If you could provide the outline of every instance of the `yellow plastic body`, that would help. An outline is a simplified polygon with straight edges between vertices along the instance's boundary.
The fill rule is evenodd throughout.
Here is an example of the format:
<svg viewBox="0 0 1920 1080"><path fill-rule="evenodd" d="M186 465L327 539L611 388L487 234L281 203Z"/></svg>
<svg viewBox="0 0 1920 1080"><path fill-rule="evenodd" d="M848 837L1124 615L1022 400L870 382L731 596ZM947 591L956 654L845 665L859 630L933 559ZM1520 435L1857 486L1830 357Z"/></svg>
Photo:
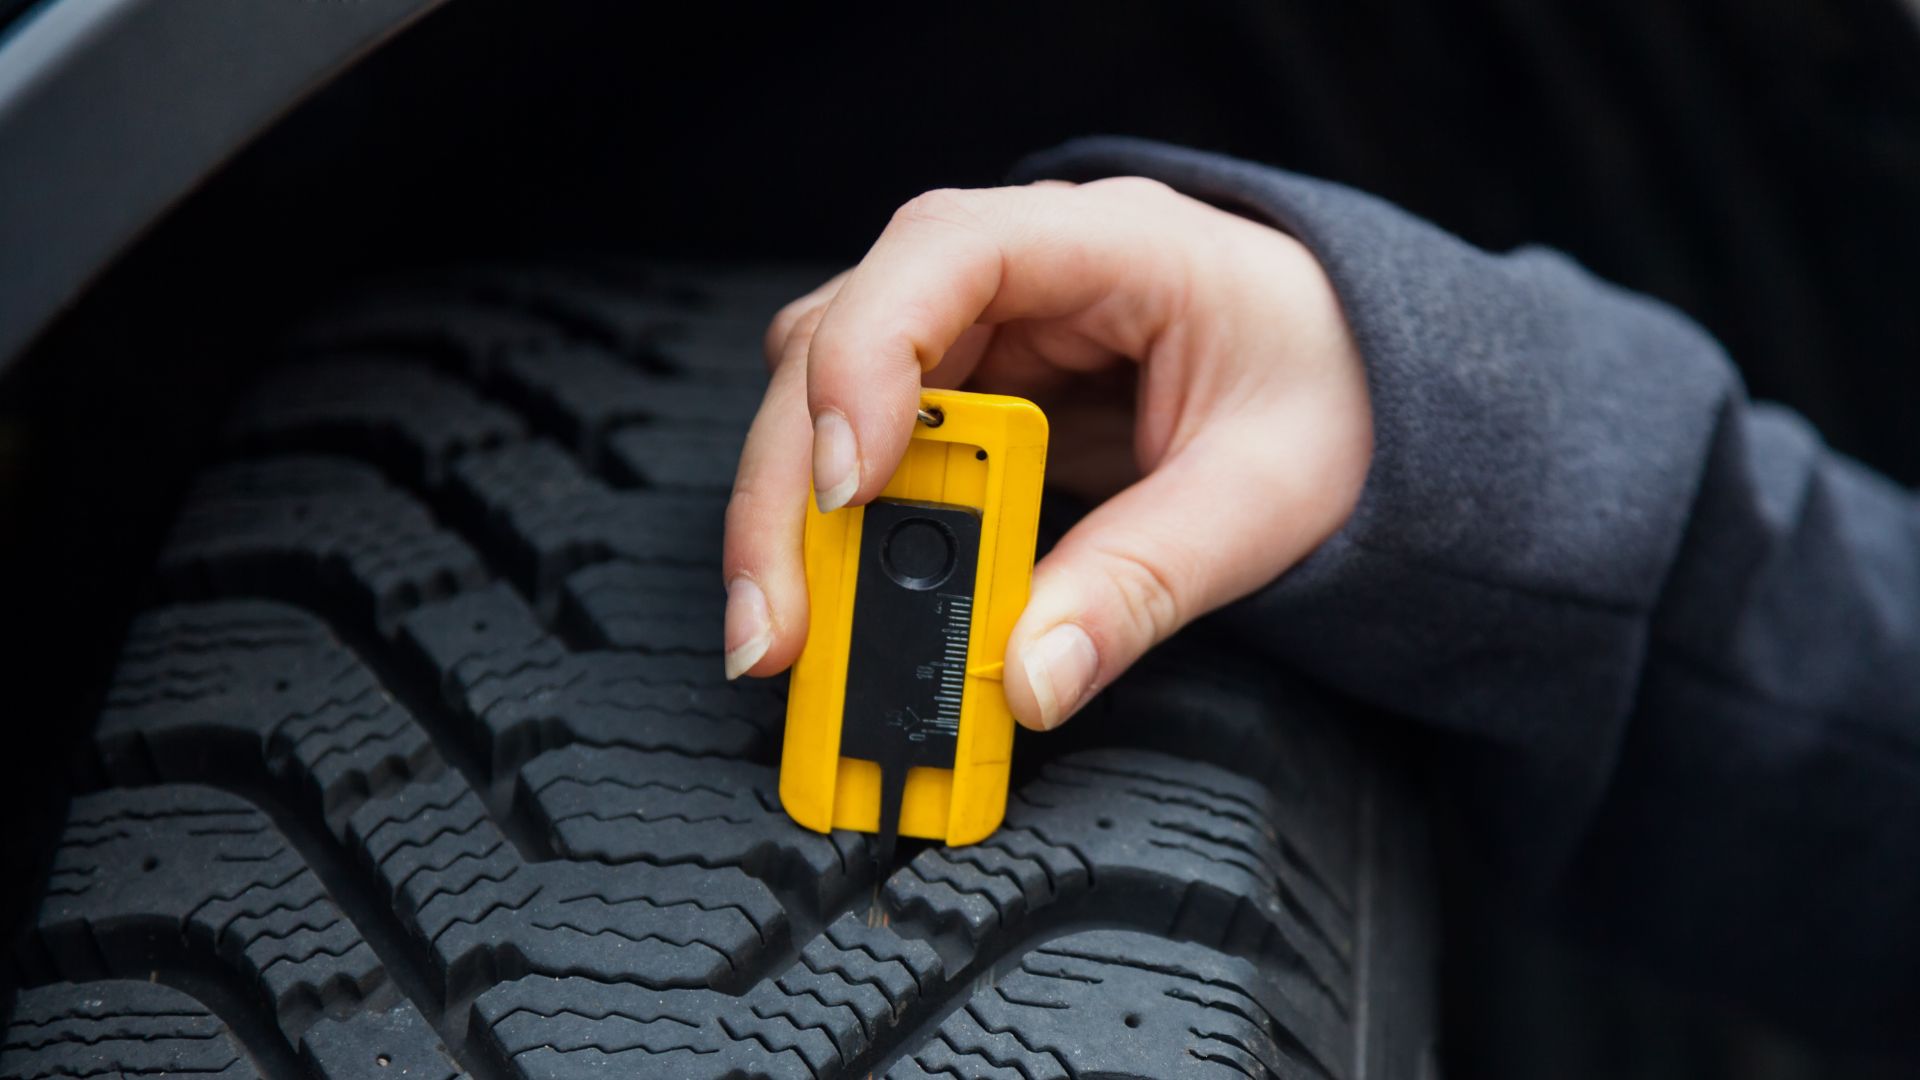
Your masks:
<svg viewBox="0 0 1920 1080"><path fill-rule="evenodd" d="M945 420L937 428L916 422L905 457L880 497L972 507L982 515L972 621L954 767L909 769L900 814L900 834L961 844L982 841L998 827L1005 813L1014 722L1001 685L1007 639L1029 596L1049 431L1039 407L1020 398L931 389L922 392L922 408L941 411ZM810 499L804 545L811 613L807 641L791 675L779 790L784 808L797 823L819 832L840 828L872 832L880 825L881 769L874 762L840 757L840 745L864 506L820 514Z"/></svg>

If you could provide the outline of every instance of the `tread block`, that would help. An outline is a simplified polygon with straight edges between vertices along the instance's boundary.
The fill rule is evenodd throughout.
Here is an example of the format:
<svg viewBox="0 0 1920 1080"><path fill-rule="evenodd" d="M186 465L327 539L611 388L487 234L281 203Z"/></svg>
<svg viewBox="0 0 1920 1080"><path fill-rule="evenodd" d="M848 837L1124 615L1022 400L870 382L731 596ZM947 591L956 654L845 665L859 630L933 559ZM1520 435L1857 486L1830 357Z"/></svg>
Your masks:
<svg viewBox="0 0 1920 1080"><path fill-rule="evenodd" d="M228 432L237 445L255 451L301 450L360 455L383 463L413 484L437 487L450 460L469 450L494 446L523 436L525 426L517 416L480 398L466 385L428 368L369 359L334 359L284 367L269 374L238 409Z"/></svg>
<svg viewBox="0 0 1920 1080"><path fill-rule="evenodd" d="M475 793L457 776L448 772L433 780L409 786L385 798L373 800L357 810L348 823L348 841L384 883L397 910L408 918L421 941L431 942L444 925L419 916L422 907L447 894L508 882L526 867ZM523 896L528 891L523 881L511 891Z"/></svg>
<svg viewBox="0 0 1920 1080"><path fill-rule="evenodd" d="M648 266L598 273L563 268L491 275L475 293L542 316L624 356L671 363L683 370L722 372L730 369L764 375L760 338L779 307L829 278L834 270L750 273ZM684 356L690 343L701 347L697 356Z"/></svg>
<svg viewBox="0 0 1920 1080"><path fill-rule="evenodd" d="M407 354L336 352L275 370L250 394L229 431L238 444L249 449L338 451L378 460L413 483L437 487L447 462L470 449L500 445L524 437L528 421L592 463L600 458L611 434L632 424L637 432L657 433L663 446L685 445L672 460L699 473L703 480L690 484L661 473L662 487L707 487L716 462L700 455L711 453L728 469L719 489L731 482L731 468L763 387L741 379L722 380L644 369L591 344L523 343L490 351L485 360L445 364L517 406L517 414L482 398L471 385ZM641 459L631 451L621 457L627 475Z"/></svg>
<svg viewBox="0 0 1920 1080"><path fill-rule="evenodd" d="M883 893L890 909L909 923L927 923L932 929L958 925L972 951L998 935L1015 932L1029 915L1084 893L1094 878L1088 863L1075 849L1049 842L1037 831L1010 821L983 843L959 848L928 848L888 878Z"/></svg>
<svg viewBox="0 0 1920 1080"><path fill-rule="evenodd" d="M684 320L702 306L684 290L662 284L654 274L643 272L624 275L617 284L588 273L562 268L543 268L532 270L502 270L473 281L475 296L535 314L569 330L583 340L595 342L626 358L651 359L652 348L662 337L682 333Z"/></svg>
<svg viewBox="0 0 1920 1080"><path fill-rule="evenodd" d="M485 1037L514 1076L566 1080L619 1076L669 1076L685 1080L746 1077L813 1078L831 1075L839 1051L828 1032L798 1028L789 1020L769 1021L746 1012L739 999L711 992L653 993L622 986L609 987L578 979L525 978L487 992L475 1003L476 1025L486 1025Z"/></svg>
<svg viewBox="0 0 1920 1080"><path fill-rule="evenodd" d="M111 684L94 740L106 775L122 783L198 778L214 770L207 758L211 745L228 740L255 748L271 775L310 786L312 799L336 823L366 798L442 767L427 735L329 628L305 611L266 601L227 601L165 608L136 617Z"/></svg>
<svg viewBox="0 0 1920 1080"><path fill-rule="evenodd" d="M1093 930L1058 937L1024 954L1015 968L976 988L969 999L943 1021L935 1034L886 1073L888 1080L943 1076L1012 1076L1027 1080L1095 1075L1150 1080L1167 1077L1266 1077L1323 1079L1348 1073L1350 1052L1339 1028L1304 1028L1322 1033L1310 1048L1295 1035L1307 1017L1252 964L1205 947L1129 931Z"/></svg>
<svg viewBox="0 0 1920 1080"><path fill-rule="evenodd" d="M1151 652L1090 707L1102 745L1126 745L1208 762L1265 783L1299 827L1287 840L1300 846L1332 880L1351 881L1355 850L1343 840L1352 833L1365 786L1356 745L1348 736L1356 708L1297 676L1191 632ZM1087 738L1068 728L1068 738Z"/></svg>
<svg viewBox="0 0 1920 1080"><path fill-rule="evenodd" d="M310 458L268 459L213 468L201 478L178 519L158 563L164 592L182 598L249 595L285 598L341 614L386 632L408 609L477 585L487 577L480 559L460 538L439 528L425 509L409 495L388 486L326 491L280 489L283 474L312 480L315 468ZM348 469L342 474L359 477L359 470Z"/></svg>
<svg viewBox="0 0 1920 1080"><path fill-rule="evenodd" d="M970 1003L946 1019L919 1053L898 1063L885 1074L888 1080L934 1076L977 1078L1005 1078L1009 1080L1069 1080L1074 1075L1059 1056L1043 1049L1031 1049L1011 1030L990 1030Z"/></svg>
<svg viewBox="0 0 1920 1080"><path fill-rule="evenodd" d="M1289 831L1274 799L1261 786L1215 767L1145 752L1117 750L1085 752L1057 760L1010 799L1006 825L994 837L970 848L925 850L887 882L884 895L901 918L935 927L958 927L973 949L1020 924L1039 908L1080 892L1088 878L1100 882L1102 905L1123 905L1127 920L1252 955L1272 955L1285 963L1338 1014L1348 1007L1352 945L1351 915L1315 875L1285 858L1276 839Z"/></svg>
<svg viewBox="0 0 1920 1080"><path fill-rule="evenodd" d="M329 1080L457 1080L467 1075L442 1045L422 1014L405 1001L383 1012L363 1012L344 1017L323 1017L303 1035L299 1048L301 1060L313 1074Z"/></svg>
<svg viewBox="0 0 1920 1080"><path fill-rule="evenodd" d="M618 484L664 490L684 490L725 495L731 491L751 412L744 419L707 426L631 425L618 428L607 438L604 470Z"/></svg>
<svg viewBox="0 0 1920 1080"><path fill-rule="evenodd" d="M195 1080L252 1080L260 1074L225 1024L201 1002L182 991L143 980L110 980L80 984L61 983L26 990L19 994L0 1054L0 1075L21 1080L45 1080L56 1077L125 1077L162 1075Z"/></svg>
<svg viewBox="0 0 1920 1080"><path fill-rule="evenodd" d="M478 523L502 554L514 575L533 597L551 597L567 574L591 563L616 559L697 567L717 575L725 503L722 497L702 494L612 489L587 475L577 461L549 442L538 441L467 455L456 462L452 471L454 494L466 519Z"/></svg>
<svg viewBox="0 0 1920 1080"><path fill-rule="evenodd" d="M297 495L376 495L391 486L376 466L349 458L321 455L285 454L257 461L231 463L202 474L200 487L209 489L220 498L276 498Z"/></svg>
<svg viewBox="0 0 1920 1080"><path fill-rule="evenodd" d="M347 310L356 311L401 305L417 310L440 304L463 310L482 308L504 309L510 317L538 319L550 328L546 339L595 342L627 356L644 357L658 338L686 333L691 319L701 336L757 344L754 332L780 303L759 279L724 278L735 289L748 289L744 309L732 292L715 293L684 277L682 270L637 264L587 268L582 266L498 264L434 269L381 280Z"/></svg>
<svg viewBox="0 0 1920 1080"><path fill-rule="evenodd" d="M570 574L564 582L558 619L563 631L578 641L601 647L652 653L677 653L713 657L716 664L723 655L724 593L707 574L685 568L618 561L595 564Z"/></svg>
<svg viewBox="0 0 1920 1080"><path fill-rule="evenodd" d="M673 990L649 995L572 979L522 979L485 993L475 1003L476 1026L482 1025L496 1055L526 1077L602 1076L608 1068L635 1075L699 1078L766 1077L823 1077L839 1074L915 1013L923 988L938 982L938 961L930 947L844 916L805 948L792 968L737 997L701 990Z"/></svg>
<svg viewBox="0 0 1920 1080"><path fill-rule="evenodd" d="M401 362L422 360L470 375L484 375L502 354L516 350L545 348L569 336L551 321L527 312L450 295L443 291L358 298L304 325L289 341L289 349L299 355L340 353L387 357Z"/></svg>
<svg viewBox="0 0 1920 1080"><path fill-rule="evenodd" d="M1022 790L1020 822L1032 821L1036 831L1061 830L1082 838L1075 847L1097 863L1110 861L1204 885L1204 894L1190 893L1187 902L1201 905L1229 897L1248 897L1260 908L1261 938L1276 933L1325 979L1344 984L1353 956L1351 881L1328 876L1293 848L1286 838L1302 831L1272 790L1209 765L1137 751L1103 750L1074 754L1048 765L1039 780Z"/></svg>
<svg viewBox="0 0 1920 1080"><path fill-rule="evenodd" d="M769 767L731 760L615 749L593 750L576 746L543 754L521 770L518 797L547 830L557 851L566 857L618 864L733 866L756 878L808 890L817 909L826 909L841 902L867 877L871 862L864 836L841 830L825 836L796 826L779 807L777 774Z"/></svg>
<svg viewBox="0 0 1920 1080"><path fill-rule="evenodd" d="M889 1029L899 1026L922 997L937 990L947 977L936 953L927 943L901 936L884 926L873 926L852 913L841 916L801 950L799 962L773 980L788 995L810 997L828 1006L851 1008L858 1016L867 1040L877 1040Z"/></svg>
<svg viewBox="0 0 1920 1080"><path fill-rule="evenodd" d="M717 429L743 434L758 405L760 388L745 380L721 381L646 371L599 347L574 346L515 352L502 357L492 370L490 381L498 393L519 403L542 429L552 432L564 444L592 459L613 429L631 424L657 425L666 430L685 428L698 435Z"/></svg>
<svg viewBox="0 0 1920 1080"><path fill-rule="evenodd" d="M718 658L606 652L569 653L547 633L510 588L498 585L419 609L402 622L402 643L413 662L432 672L449 706L470 720L485 745L495 776L505 776L543 751L570 744L676 751L697 755L724 754L764 758L771 754L772 737L785 713L778 687L729 683L717 677Z"/></svg>
<svg viewBox="0 0 1920 1080"><path fill-rule="evenodd" d="M694 309L704 315L727 318L726 325L746 334L757 355L766 326L783 305L812 291L847 267L833 263L811 264L797 263L745 264L655 263L648 265L658 281L671 282L688 291L697 302Z"/></svg>
<svg viewBox="0 0 1920 1080"><path fill-rule="evenodd" d="M450 773L361 807L351 822L352 843L381 878L410 932L431 954L446 983L448 1000L457 1000L500 977L535 972L654 987L721 985L787 934L787 914L765 885L732 868L706 869L690 866L612 866L574 862L526 862L494 825L475 794Z"/></svg>
<svg viewBox="0 0 1920 1080"><path fill-rule="evenodd" d="M269 1001L290 1040L323 1011L382 1005L390 998L384 971L354 926L344 918L320 882L262 811L239 796L191 784L103 792L77 798L60 844L35 933L59 976L77 980L121 972L142 974L198 952L218 959Z"/></svg>

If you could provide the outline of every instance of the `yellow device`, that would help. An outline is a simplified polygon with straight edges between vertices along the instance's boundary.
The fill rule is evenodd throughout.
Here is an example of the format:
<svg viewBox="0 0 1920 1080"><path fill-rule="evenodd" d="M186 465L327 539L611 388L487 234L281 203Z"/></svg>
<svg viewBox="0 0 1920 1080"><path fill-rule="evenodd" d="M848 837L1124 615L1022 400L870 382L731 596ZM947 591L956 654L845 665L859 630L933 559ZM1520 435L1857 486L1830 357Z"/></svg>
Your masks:
<svg viewBox="0 0 1920 1080"><path fill-rule="evenodd" d="M820 832L841 828L880 833L880 859L886 861L899 834L967 845L995 831L1005 814L1014 723L1001 687L1007 639L1029 596L1049 427L1039 407L1021 398L927 389L905 456L881 495L868 505L821 513L809 503L804 545L811 613L807 643L791 674L780 784L781 803L797 823Z"/></svg>

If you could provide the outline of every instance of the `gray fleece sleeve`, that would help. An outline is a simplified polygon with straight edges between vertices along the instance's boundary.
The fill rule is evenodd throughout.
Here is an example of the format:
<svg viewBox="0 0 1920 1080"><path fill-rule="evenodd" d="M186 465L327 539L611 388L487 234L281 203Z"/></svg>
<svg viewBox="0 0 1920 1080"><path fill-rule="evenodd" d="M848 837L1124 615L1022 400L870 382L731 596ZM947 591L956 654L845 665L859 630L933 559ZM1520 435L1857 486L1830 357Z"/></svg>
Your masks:
<svg viewBox="0 0 1920 1080"><path fill-rule="evenodd" d="M1596 280L1565 257L1540 249L1490 255L1354 190L1235 160L1138 140L1081 139L1023 162L1020 178L1143 175L1285 230L1305 242L1327 269L1367 365L1377 433L1373 465L1352 521L1303 563L1227 615L1275 655L1348 693L1449 733L1471 768L1470 813L1527 886L1559 897L1588 932L1641 945L1658 963L1845 1037L1880 1037L1920 1001L1920 513L1911 495L1829 450L1791 413L1749 405L1734 370L1711 337L1671 308Z"/></svg>

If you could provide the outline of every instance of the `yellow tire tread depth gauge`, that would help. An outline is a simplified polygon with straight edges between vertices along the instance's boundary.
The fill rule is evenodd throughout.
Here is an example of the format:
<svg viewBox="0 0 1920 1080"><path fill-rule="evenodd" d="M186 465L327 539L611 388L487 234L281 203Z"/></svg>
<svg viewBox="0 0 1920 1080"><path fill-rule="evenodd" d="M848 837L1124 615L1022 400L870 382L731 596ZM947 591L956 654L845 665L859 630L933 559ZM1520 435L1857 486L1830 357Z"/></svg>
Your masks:
<svg viewBox="0 0 1920 1080"><path fill-rule="evenodd" d="M842 828L881 834L878 857L888 862L898 834L968 845L990 836L1005 816L1014 722L1002 688L1006 641L1029 596L1049 429L1040 408L1020 398L927 389L904 459L881 494L870 504L821 514L809 500L804 546L811 614L807 642L792 672L779 788L783 806L796 823L819 832Z"/></svg>

